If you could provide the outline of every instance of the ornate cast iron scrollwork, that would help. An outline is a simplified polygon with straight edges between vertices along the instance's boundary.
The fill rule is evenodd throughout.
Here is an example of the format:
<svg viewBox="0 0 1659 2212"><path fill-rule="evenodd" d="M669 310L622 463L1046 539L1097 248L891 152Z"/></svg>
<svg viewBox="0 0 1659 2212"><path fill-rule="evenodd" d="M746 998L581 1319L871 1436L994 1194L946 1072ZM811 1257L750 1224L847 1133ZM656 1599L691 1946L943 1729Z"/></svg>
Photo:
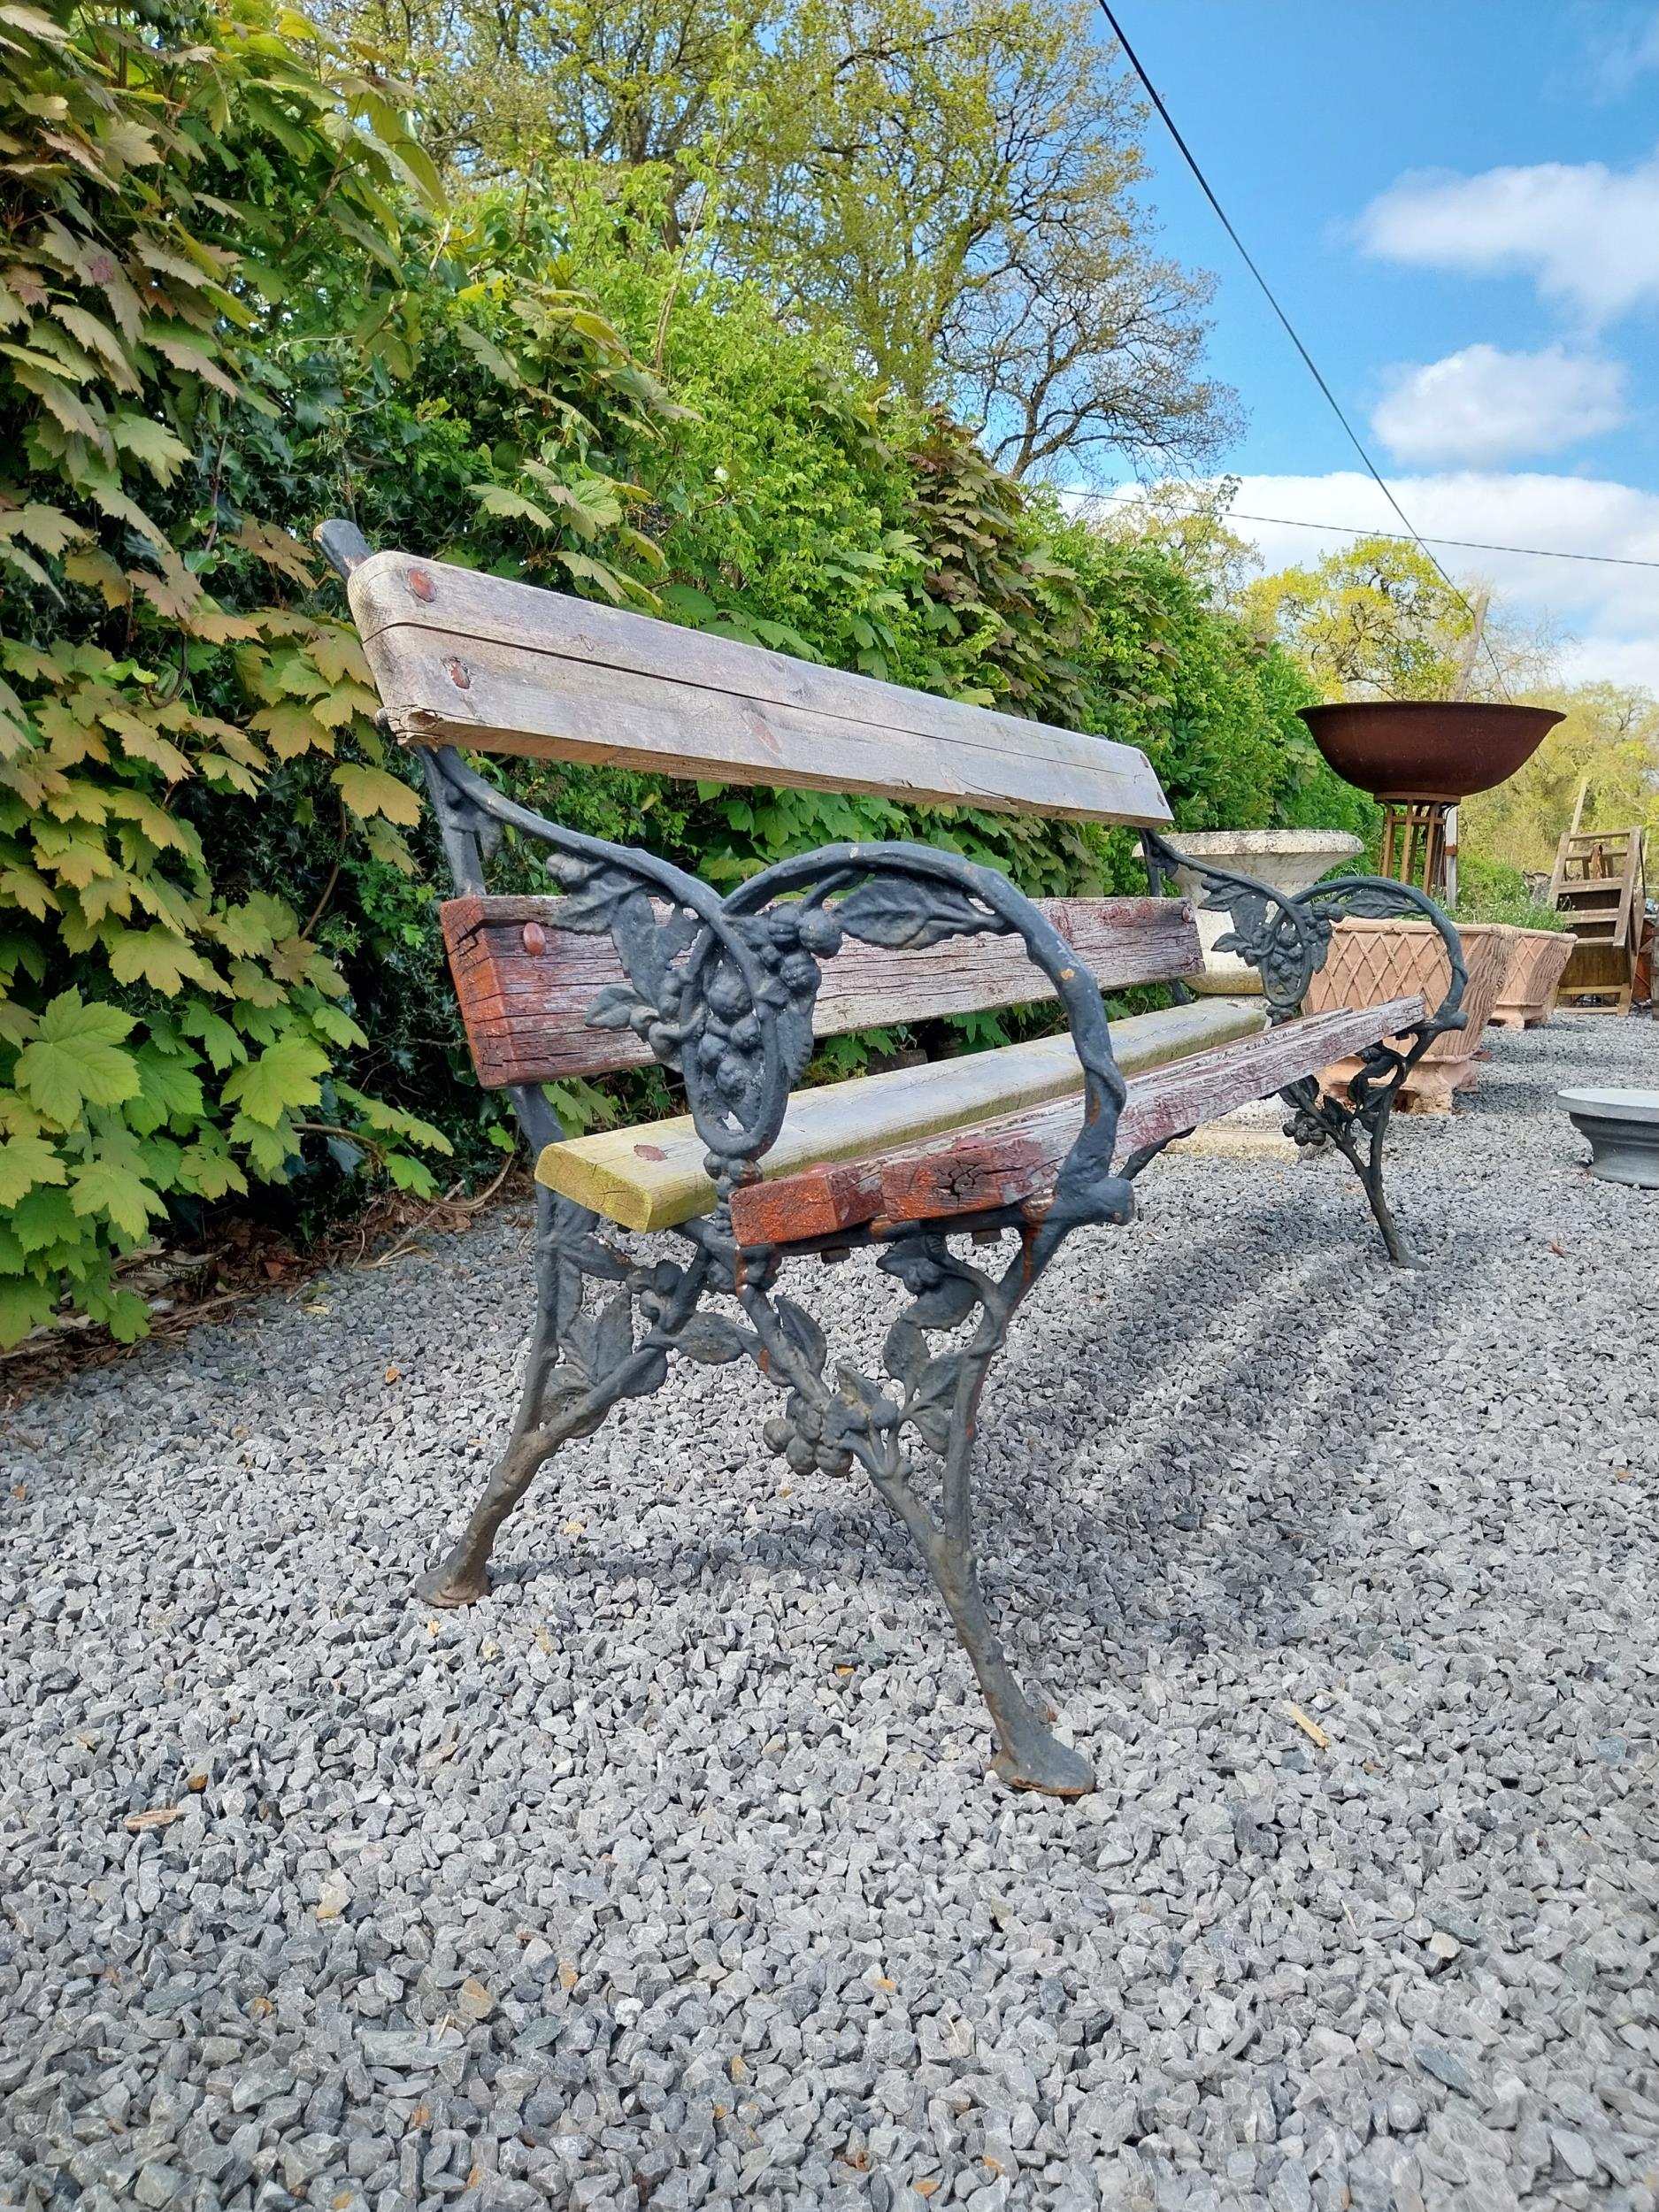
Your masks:
<svg viewBox="0 0 1659 2212"><path fill-rule="evenodd" d="M763 1435L795 1468L842 1475L859 1464L918 1544L974 1668L1001 1741L995 1767L1010 1784L1070 1795L1093 1786L1087 1762L1054 1735L1009 1668L979 1592L973 1532L972 1457L979 1395L1016 1311L1072 1227L1131 1217L1133 1177L1161 1146L1147 1146L1118 1171L1112 1157L1125 1093L1095 980L1043 914L994 871L926 846L837 845L780 863L725 896L652 854L588 837L520 807L448 749L419 754L456 889L482 895L488 865L506 833L546 846L564 928L610 935L626 976L588 1010L590 1023L633 1029L659 1062L680 1073L717 1194L712 1210L673 1232L686 1248L679 1258L634 1259L595 1213L538 1187L535 1315L519 1407L508 1443L458 1542L419 1586L429 1603L462 1606L485 1594L495 1537L543 1464L565 1441L594 1433L617 1402L661 1387L675 1355L713 1365L748 1358L784 1399ZM1083 1073L1084 1122L1045 1207L1009 1207L951 1224L951 1229L1015 1234L1013 1256L999 1271L972 1264L927 1224L845 1232L833 1243L879 1245L879 1267L902 1285L908 1302L887 1331L879 1377L832 1359L823 1330L778 1284L784 1268L828 1240L741 1251L731 1232L730 1195L757 1174L811 1050L813 1010L823 967L847 939L909 949L974 933L1018 935L1060 1000ZM1332 885L1294 902L1248 880L1200 867L1213 900L1233 913L1233 945L1262 968L1274 1019L1293 1014L1329 937ZM1450 933L1455 993L1405 1056L1380 1047L1369 1057L1350 1110L1287 1092L1309 1137L1337 1142L1366 1176L1348 1132L1370 1128L1374 1158L1394 1088L1428 1037L1454 1022L1463 969ZM533 1151L564 1134L540 1087L511 1093ZM328 524L319 538L343 573L369 552L351 525ZM1374 1171L1367 1186L1393 1255L1401 1256ZM1148 837L1149 864L1188 865L1159 840Z"/></svg>
<svg viewBox="0 0 1659 2212"><path fill-rule="evenodd" d="M718 1196L712 1212L675 1233L693 1247L687 1261L634 1264L601 1231L595 1214L540 1191L537 1315L520 1409L510 1443L457 1545L420 1586L430 1602L463 1605L484 1595L495 1535L546 1459L568 1439L591 1433L621 1398L650 1394L665 1379L671 1353L716 1364L747 1356L786 1399L763 1434L795 1466L844 1474L858 1463L919 1544L975 1669L1001 1739L997 1769L1013 1784L1071 1794L1091 1786L1087 1763L1053 1736L1019 1688L988 1621L972 1552L972 1461L975 1415L985 1375L1017 1309L1071 1227L1131 1217L1133 1187L1112 1165L1124 1094L1098 985L1041 912L995 872L941 849L909 844L833 846L777 864L725 897L657 856L585 836L519 807L447 749L421 755L458 888L482 891L484 864L505 831L546 845L564 929L610 934L627 979L603 991L587 1013L595 1026L632 1028L659 1062L680 1073ZM999 1274L970 1264L926 1228L854 1233L835 1241L885 1243L879 1264L911 1294L887 1338L882 1378L836 1364L816 1320L776 1286L784 1262L814 1245L741 1252L730 1231L730 1194L758 1172L812 1049L812 1014L823 966L848 939L907 949L972 933L1018 934L1062 1002L1084 1077L1084 1121L1047 1205L1032 1218L1012 1207L964 1225L1018 1232L1015 1256ZM549 1141L545 1102L514 1094L533 1143ZM916 1463L918 1449L941 1463L937 1511ZM735 1300L741 1321L703 1302L720 1294Z"/></svg>
<svg viewBox="0 0 1659 2212"><path fill-rule="evenodd" d="M559 913L561 929L610 934L628 980L603 992L586 1017L594 1026L631 1026L659 1061L680 1073L711 1175L723 1196L751 1175L776 1134L812 1048L812 1013L824 962L849 937L887 948L919 949L962 933L1016 933L1049 979L1067 1017L1084 1077L1085 1121L1050 1210L1067 1225L1127 1217L1131 1193L1110 1171L1113 1138L1125 1092L1112 1055L1102 996L1087 968L1040 910L993 870L937 849L908 843L830 846L775 864L723 899L700 880L650 854L583 835L516 805L445 748L422 755L440 823L483 849L487 832L509 829L549 846L549 872L567 895ZM481 867L466 865L481 889Z"/></svg>
<svg viewBox="0 0 1659 2212"><path fill-rule="evenodd" d="M1337 877L1292 896L1247 877L1187 857L1150 831L1141 833L1149 870L1160 876L1185 872L1202 883L1203 910L1227 913L1233 926L1216 941L1216 950L1232 952L1259 972L1271 1023L1277 1025L1299 1016L1313 976L1325 964L1333 927L1340 919L1419 918L1435 927L1444 942L1450 973L1447 994L1417 1027L1404 1033L1405 1050L1386 1040L1365 1048L1344 1099L1324 1091L1312 1076L1286 1087L1279 1094L1293 1110L1284 1132L1302 1146L1334 1145L1361 1180L1392 1261L1402 1265L1418 1264L1402 1242L1383 1192L1382 1152L1388 1120L1402 1084L1437 1036L1466 1025L1462 1006L1468 975L1456 928L1440 909L1417 887L1379 877Z"/></svg>

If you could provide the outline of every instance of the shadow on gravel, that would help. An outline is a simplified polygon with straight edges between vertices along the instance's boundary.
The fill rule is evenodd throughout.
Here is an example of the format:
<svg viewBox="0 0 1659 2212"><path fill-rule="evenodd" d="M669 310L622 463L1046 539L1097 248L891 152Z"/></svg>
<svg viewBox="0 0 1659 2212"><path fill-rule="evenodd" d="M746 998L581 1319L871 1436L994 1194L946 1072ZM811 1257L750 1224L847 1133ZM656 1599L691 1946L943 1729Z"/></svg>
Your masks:
<svg viewBox="0 0 1659 2212"><path fill-rule="evenodd" d="M1250 1616L1283 1611L1307 1578L1290 1531L1317 1525L1328 1540L1332 1483L1377 1445L1378 1405L1413 1403L1416 1351L1504 1239L1496 1228L1460 1233L1455 1271L1444 1263L1412 1273L1409 1320L1379 1302L1364 1343L1363 1394L1349 1387L1349 1371L1331 1375L1326 1390L1307 1393L1325 1358L1328 1323L1351 1320L1401 1279L1367 1241L1371 1224L1364 1212L1347 1248L1333 1246L1327 1216L1265 1203L1228 1217L1228 1247L1263 1271L1253 1281L1218 1269L1210 1252L1190 1247L1182 1263L1125 1280L1117 1268L1087 1346L1067 1347L1089 1377L1097 1407L1113 1382L1130 1402L1179 1375L1197 1408L1179 1407L1142 1439L1131 1466L1109 1479L1110 1512L1100 1511L1101 1478L1079 1470L1075 1484L1034 1513L1024 1486L995 1479L995 1432L1020 1424L1036 1362L1010 1359L1002 1397L992 1403L987 1472L981 1483L988 1552L1051 1552L1082 1571L1064 1592L1095 1627L1105 1627L1102 1600L1130 1644L1251 1640ZM1225 1575L1233 1604L1182 1620L1171 1617L1171 1589L1217 1578L1217 1539L1225 1533ZM1244 1458L1250 1475L1219 1477L1218 1466ZM1067 1427L1087 1421L1087 1403L1068 1403Z"/></svg>
<svg viewBox="0 0 1659 2212"><path fill-rule="evenodd" d="M1310 1575L1296 1531L1317 1525L1330 1540L1329 1501L1343 1464L1373 1447L1379 1401L1409 1402L1415 1350L1501 1238L1497 1231L1461 1231L1455 1274L1444 1264L1413 1274L1410 1321L1380 1305L1365 1349L1365 1392L1343 1406L1309 1386L1325 1357L1327 1321L1351 1316L1396 1282L1356 1189L1356 1216L1338 1245L1326 1206L1293 1208L1279 1195L1227 1216L1225 1268L1211 1248L1191 1244L1174 1264L1137 1264L1133 1233L1102 1233L1027 1306L987 1389L978 1486L982 1583L995 1615L1010 1628L1021 1615L1058 1632L1020 1663L1066 1680L1141 1664L1152 1647L1250 1648L1292 1640ZM877 1604L879 1578L891 1572L912 1597L938 1601L907 1534L855 1474L841 1497L792 1510L787 1500L747 1530L588 1552L502 1562L499 1581L574 1589L588 1581L645 1577L672 1587L752 1570L864 1583ZM1177 1372L1202 1407L1198 1425L1175 1411L1144 1439L1130 1468L1107 1479L1075 1463L1093 1436L1110 1435L1130 1406ZM1246 1480L1220 1473L1225 1461L1263 1457L1263 1414L1285 1412L1270 1466ZM1103 1302L1078 1305L1079 1259L1105 1261L1087 1272ZM759 1425L771 1397L756 1395L753 1451L760 1455ZM526 1509L550 1513L556 1482ZM1056 1371L1081 1384L1056 1399ZM1033 1485L1029 1466L1053 1470Z"/></svg>

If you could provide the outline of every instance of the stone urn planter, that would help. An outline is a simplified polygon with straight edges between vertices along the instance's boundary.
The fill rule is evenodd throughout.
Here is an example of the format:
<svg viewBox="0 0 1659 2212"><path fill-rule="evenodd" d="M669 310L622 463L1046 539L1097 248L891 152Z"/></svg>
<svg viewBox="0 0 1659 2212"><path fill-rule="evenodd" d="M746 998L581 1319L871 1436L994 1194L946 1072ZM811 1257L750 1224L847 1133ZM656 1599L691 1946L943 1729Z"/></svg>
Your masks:
<svg viewBox="0 0 1659 2212"><path fill-rule="evenodd" d="M1574 1125L1591 1145L1593 1172L1601 1179L1642 1188L1659 1189L1659 1089L1580 1088L1563 1091L1558 1095Z"/></svg>
<svg viewBox="0 0 1659 2212"><path fill-rule="evenodd" d="M1326 965L1315 974L1304 1004L1310 1013L1373 1005L1398 996L1421 994L1432 1013L1449 986L1450 973L1446 948L1439 933L1428 921L1355 921L1339 923L1333 933ZM1398 1102L1407 1111L1448 1112L1455 1091L1472 1088L1477 1081L1476 1056L1504 980L1517 930L1498 925L1467 925L1459 929L1469 978L1462 1004L1468 1019L1464 1028L1438 1036L1415 1069ZM1326 1089L1342 1089L1360 1068L1358 1059L1348 1059L1325 1069L1321 1079Z"/></svg>
<svg viewBox="0 0 1659 2212"><path fill-rule="evenodd" d="M1170 841L1180 851L1222 870L1255 878L1287 896L1305 890L1363 849L1360 840L1348 833L1329 830L1231 830L1192 833L1169 832ZM1178 888L1194 903L1205 963L1202 975L1187 979L1188 987L1199 994L1233 995L1262 993L1259 975L1234 954L1215 950L1216 940L1233 928L1229 915L1202 910L1203 885L1190 871L1178 872Z"/></svg>
<svg viewBox="0 0 1659 2212"><path fill-rule="evenodd" d="M1554 1008L1557 990L1578 941L1571 932L1520 928L1517 930L1509 965L1491 1018L1492 1025L1516 1030L1543 1025Z"/></svg>

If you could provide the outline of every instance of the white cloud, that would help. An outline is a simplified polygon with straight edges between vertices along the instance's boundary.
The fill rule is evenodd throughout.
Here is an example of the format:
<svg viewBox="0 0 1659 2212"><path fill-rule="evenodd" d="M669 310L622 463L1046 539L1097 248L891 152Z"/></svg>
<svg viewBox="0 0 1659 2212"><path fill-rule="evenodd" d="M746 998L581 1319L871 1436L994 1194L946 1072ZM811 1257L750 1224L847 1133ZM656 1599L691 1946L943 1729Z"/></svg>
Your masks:
<svg viewBox="0 0 1659 2212"><path fill-rule="evenodd" d="M1622 173L1598 163L1497 167L1467 178L1445 172L1414 173L1402 177L1365 209L1357 226L1361 244L1371 255L1417 266L1487 275L1531 274L1542 294L1571 304L1595 323L1659 299L1659 154Z"/></svg>
<svg viewBox="0 0 1659 2212"><path fill-rule="evenodd" d="M1619 99L1628 94L1646 72L1659 68L1659 15L1654 15L1642 24L1631 23L1609 28L1592 41L1593 78L1598 95L1604 99Z"/></svg>
<svg viewBox="0 0 1659 2212"><path fill-rule="evenodd" d="M1523 456L1554 452L1616 427L1624 419L1623 365L1609 359L1569 353L1557 345L1535 353L1505 351L1479 342L1431 364L1403 366L1391 372L1390 388L1371 417L1373 428L1402 461L1410 464L1485 466Z"/></svg>
<svg viewBox="0 0 1659 2212"><path fill-rule="evenodd" d="M1572 638L1561 653L1561 670L1563 681L1570 683L1605 682L1619 686L1640 687L1659 696L1659 639L1584 636Z"/></svg>
<svg viewBox="0 0 1659 2212"><path fill-rule="evenodd" d="M1470 471L1391 478L1391 486L1417 528L1428 536L1607 555L1659 563L1659 495L1615 482L1537 472ZM1460 582L1479 578L1519 614L1543 618L1574 634L1562 652L1563 674L1570 680L1641 683L1659 693L1659 567L1641 569L1465 549L1438 543L1432 549ZM1319 476L1247 476L1239 484L1231 527L1256 544L1267 568L1309 564L1352 542L1352 530L1400 530L1400 520L1371 479L1355 471ZM1263 515L1341 528L1310 528L1243 520Z"/></svg>

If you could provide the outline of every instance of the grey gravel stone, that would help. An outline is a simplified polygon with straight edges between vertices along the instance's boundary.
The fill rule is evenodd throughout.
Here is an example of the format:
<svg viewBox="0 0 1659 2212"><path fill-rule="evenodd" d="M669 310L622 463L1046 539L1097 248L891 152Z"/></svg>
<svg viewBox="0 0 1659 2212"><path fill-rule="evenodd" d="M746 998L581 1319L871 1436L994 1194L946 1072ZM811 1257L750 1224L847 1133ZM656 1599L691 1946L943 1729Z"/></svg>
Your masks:
<svg viewBox="0 0 1659 2212"><path fill-rule="evenodd" d="M1569 2171L1579 2179L1593 2180L1600 2170L1600 2163L1594 2150L1583 2136L1570 2128L1551 2127L1550 2139L1559 2158Z"/></svg>
<svg viewBox="0 0 1659 2212"><path fill-rule="evenodd" d="M292 2070L285 2067L261 2065L250 2069L237 2080L231 2093L230 2103L233 2112L245 2112L286 2096L293 2088L296 2078Z"/></svg>
<svg viewBox="0 0 1659 2212"><path fill-rule="evenodd" d="M563 2212L1031 2208L1046 2212L1659 2212L1659 1867L1653 1624L1659 1598L1659 1198L1594 1181L1552 1094L1566 1083L1659 1081L1655 1026L1586 1015L1494 1043L1474 1103L1447 1125L1396 1128L1392 1189L1426 1271L1387 1270L1345 1171L1187 1157L1154 1167L1134 1230L1074 1239L1022 1317L982 1410L984 1583L1014 1663L1094 1760L1102 1787L1071 1805L1002 1793L972 1678L904 1536L853 1477L781 1470L758 1433L775 1402L750 1373L698 1366L569 1449L509 1532L491 1598L459 1615L413 1602L409 1586L470 1502L508 1417L526 1319L526 1220L518 1213L77 1379L5 1414L0 1582L0 2204L204 2212ZM895 1287L861 1257L796 1271L844 1357L876 1354ZM131 1813L177 1805L171 1824L129 1834Z"/></svg>

